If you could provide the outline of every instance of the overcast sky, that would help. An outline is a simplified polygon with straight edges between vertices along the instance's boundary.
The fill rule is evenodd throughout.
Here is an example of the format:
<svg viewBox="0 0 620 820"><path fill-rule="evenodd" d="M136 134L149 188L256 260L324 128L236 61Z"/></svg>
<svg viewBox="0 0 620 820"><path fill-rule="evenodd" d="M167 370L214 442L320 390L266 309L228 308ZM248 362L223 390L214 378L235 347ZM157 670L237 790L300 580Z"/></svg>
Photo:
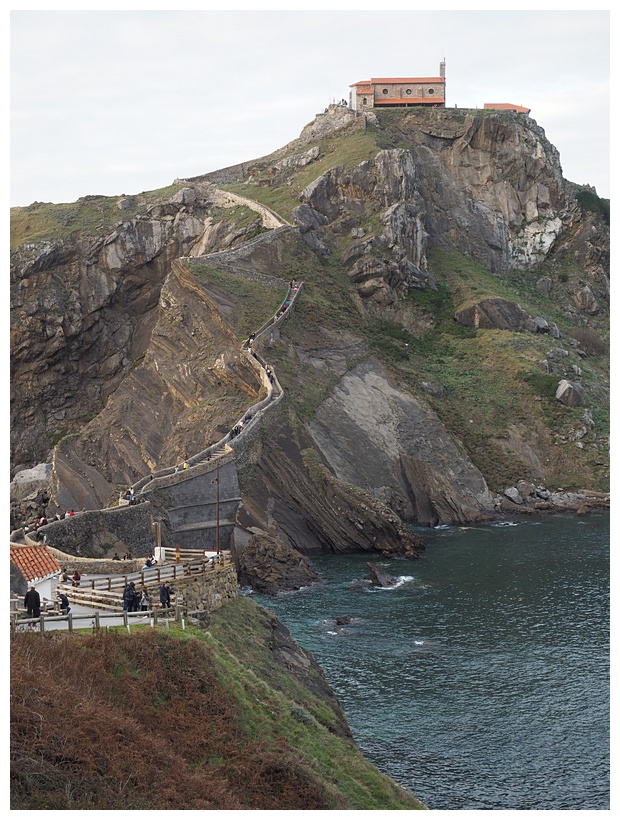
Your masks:
<svg viewBox="0 0 620 820"><path fill-rule="evenodd" d="M86 194L129 195L169 185L176 177L193 176L267 154L299 136L300 130L334 99L348 98L351 83L381 76L435 76L446 57L446 107L483 107L485 102L508 102L531 107L531 115L560 153L564 176L575 183L594 185L600 196L609 197L610 17L609 11L265 11L11 11L11 205L27 205L34 201L71 202Z"/></svg>

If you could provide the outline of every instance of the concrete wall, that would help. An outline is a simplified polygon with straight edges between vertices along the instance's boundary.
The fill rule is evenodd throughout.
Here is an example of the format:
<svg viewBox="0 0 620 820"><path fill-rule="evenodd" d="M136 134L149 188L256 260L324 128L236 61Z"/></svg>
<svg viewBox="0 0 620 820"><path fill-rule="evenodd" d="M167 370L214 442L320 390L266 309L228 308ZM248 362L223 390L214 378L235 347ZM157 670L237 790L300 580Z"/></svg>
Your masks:
<svg viewBox="0 0 620 820"><path fill-rule="evenodd" d="M198 475L190 475L183 480L182 474L177 474L175 483L164 490L168 498L169 519L173 533L174 545L178 544L183 549L201 549L214 548L216 544L216 517L217 471L215 463L212 468ZM229 549L237 510L241 499L235 462L231 459L219 468L219 537L221 549Z"/></svg>

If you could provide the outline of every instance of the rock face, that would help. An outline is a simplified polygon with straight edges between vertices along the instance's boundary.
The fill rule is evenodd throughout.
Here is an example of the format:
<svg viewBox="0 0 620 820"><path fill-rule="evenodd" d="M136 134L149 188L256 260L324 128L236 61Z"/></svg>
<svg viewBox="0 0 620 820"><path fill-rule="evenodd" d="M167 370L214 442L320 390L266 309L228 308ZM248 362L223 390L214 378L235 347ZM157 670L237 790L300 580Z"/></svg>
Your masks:
<svg viewBox="0 0 620 820"><path fill-rule="evenodd" d="M239 584L251 586L255 591L273 595L278 591L299 589L319 579L307 558L280 539L272 536L262 530L253 528L249 531L237 529L234 554L236 561Z"/></svg>
<svg viewBox="0 0 620 820"><path fill-rule="evenodd" d="M456 446L435 413L411 395L391 385L385 370L378 362L366 361L345 374L326 401L321 404L309 429L324 458L338 478L358 486L372 486L374 494L407 521L424 526L482 520L493 511L491 495L481 474Z"/></svg>

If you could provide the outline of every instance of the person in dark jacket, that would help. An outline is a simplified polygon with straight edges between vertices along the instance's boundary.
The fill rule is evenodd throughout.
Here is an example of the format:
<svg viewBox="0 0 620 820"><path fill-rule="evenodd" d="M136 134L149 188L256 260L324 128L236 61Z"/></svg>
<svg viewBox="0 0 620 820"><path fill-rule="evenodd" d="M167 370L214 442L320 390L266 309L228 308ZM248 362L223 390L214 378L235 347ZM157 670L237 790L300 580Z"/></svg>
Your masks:
<svg viewBox="0 0 620 820"><path fill-rule="evenodd" d="M68 614L71 610L71 609L68 597L63 593L58 593L57 597L60 603L62 614Z"/></svg>
<svg viewBox="0 0 620 820"><path fill-rule="evenodd" d="M135 589L135 582L130 581L125 588L123 596L123 609L126 611L133 612L138 611L138 606L139 600L138 595Z"/></svg>
<svg viewBox="0 0 620 820"><path fill-rule="evenodd" d="M40 617L41 603L40 596L33 584L30 588L26 594L24 600L24 607L27 609L29 617Z"/></svg>
<svg viewBox="0 0 620 820"><path fill-rule="evenodd" d="M160 602L163 609L170 608L171 606L171 596L169 584L166 580L160 587Z"/></svg>

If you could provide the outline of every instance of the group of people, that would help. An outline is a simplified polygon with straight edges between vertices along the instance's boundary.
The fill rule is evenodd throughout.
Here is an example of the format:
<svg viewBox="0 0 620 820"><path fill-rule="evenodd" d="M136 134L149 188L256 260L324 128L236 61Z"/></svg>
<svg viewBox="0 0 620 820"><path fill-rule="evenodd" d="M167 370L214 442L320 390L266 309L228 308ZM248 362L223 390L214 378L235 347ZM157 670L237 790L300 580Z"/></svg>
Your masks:
<svg viewBox="0 0 620 820"><path fill-rule="evenodd" d="M138 591L134 581L130 581L126 586L123 593L123 609L128 612L147 611L150 607L150 597L148 591L144 585Z"/></svg>
<svg viewBox="0 0 620 820"><path fill-rule="evenodd" d="M144 584L138 591L134 581L130 581L125 587L123 594L123 607L124 611L132 612L145 611L151 609L151 599L148 591ZM163 609L167 609L171 607L171 597L174 593L170 586L168 581L164 581L160 586L159 591L159 598L160 604Z"/></svg>
<svg viewBox="0 0 620 820"><path fill-rule="evenodd" d="M71 517L75 515L74 509L68 512L62 510L49 519L44 514L39 518L35 519L35 521L30 523L24 522L22 524L22 529L24 533L35 532L41 527L46 525L53 521L58 521L63 520L67 517Z"/></svg>
<svg viewBox="0 0 620 820"><path fill-rule="evenodd" d="M127 501L130 506L137 504L140 499L135 497L134 487L128 487L122 497L126 501Z"/></svg>
<svg viewBox="0 0 620 820"><path fill-rule="evenodd" d="M187 460L184 460L182 464L183 465L175 465L175 471L174 469L175 474L179 472L182 468L184 470L188 468L188 464Z"/></svg>
<svg viewBox="0 0 620 820"><path fill-rule="evenodd" d="M35 618L40 617L41 611L41 601L40 594L33 583L25 596L24 601L24 606L28 613L28 617ZM59 592L56 597L60 605L61 612L66 615L71 611L69 600L65 593Z"/></svg>
<svg viewBox="0 0 620 820"><path fill-rule="evenodd" d="M230 434L230 439L234 438L241 433L246 426L252 421L252 416L249 412L244 418L231 429Z"/></svg>

